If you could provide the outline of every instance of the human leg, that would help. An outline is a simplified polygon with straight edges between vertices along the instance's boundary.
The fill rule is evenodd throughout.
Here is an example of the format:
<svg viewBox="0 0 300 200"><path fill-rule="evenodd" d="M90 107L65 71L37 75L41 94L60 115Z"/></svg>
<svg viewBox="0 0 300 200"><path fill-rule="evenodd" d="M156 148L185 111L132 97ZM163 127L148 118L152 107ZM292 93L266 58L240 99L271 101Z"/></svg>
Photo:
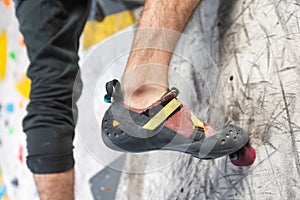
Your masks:
<svg viewBox="0 0 300 200"><path fill-rule="evenodd" d="M237 127L230 125L224 127L221 131L217 132L194 115L187 106L183 105L177 98L178 92L176 89L169 90L168 81L168 68L173 51L180 36L188 20L200 1L190 1L188 0L179 2L173 1L153 0L155 1L147 1L138 26L126 68L122 78L122 86L115 80L106 84L107 94L107 99L113 98L112 104L105 114L102 123L102 137L105 144L114 150L132 152L140 152L163 149L184 152L202 159L211 159L227 155L236 151L243 147L249 140L249 135Z"/></svg>
<svg viewBox="0 0 300 200"><path fill-rule="evenodd" d="M34 174L34 179L38 192L39 196L41 200L48 200L52 199L59 200L74 200L74 169L72 169L65 172L58 173L44 174Z"/></svg>
<svg viewBox="0 0 300 200"><path fill-rule="evenodd" d="M135 108L144 108L150 105L156 101L167 91L168 85L168 69L173 51L180 36L180 35L196 7L197 7L202 0L188 0L177 2L177 1L149 0L145 2L144 9L136 32L134 41L125 71L123 76L122 83L125 104ZM149 82L157 83L159 84L149 84ZM148 49L148 45L154 47Z"/></svg>
<svg viewBox="0 0 300 200"><path fill-rule="evenodd" d="M76 107L73 103L77 99L72 99L74 82L78 72L78 57L77 53L79 45L79 38L87 17L89 8L89 1L84 0L80 1L62 0L60 1L48 0L37 1L33 0L20 0L16 2L16 13L27 48L28 56L30 60L30 65L27 72L28 77L32 80L31 87L30 102L27 108L28 112L23 122L23 127L27 137L27 147L28 151L27 164L30 170L33 172L38 191L41 199L74 199L74 177L73 168L74 164L72 143L74 136L74 130L76 118Z"/></svg>
<svg viewBox="0 0 300 200"><path fill-rule="evenodd" d="M142 15L140 20L131 51L123 77L122 84L125 104L133 108L138 108L142 109L148 107L161 98L163 94L167 92L168 88L168 69L172 55L174 49L182 31L183 31L189 19L202 0L187 0L179 3L175 1L170 2L159 0L154 0L152 1L146 1ZM207 136L213 135L215 132L209 125L206 132ZM185 134L189 137L192 133L192 130ZM148 48L149 44L155 48Z"/></svg>

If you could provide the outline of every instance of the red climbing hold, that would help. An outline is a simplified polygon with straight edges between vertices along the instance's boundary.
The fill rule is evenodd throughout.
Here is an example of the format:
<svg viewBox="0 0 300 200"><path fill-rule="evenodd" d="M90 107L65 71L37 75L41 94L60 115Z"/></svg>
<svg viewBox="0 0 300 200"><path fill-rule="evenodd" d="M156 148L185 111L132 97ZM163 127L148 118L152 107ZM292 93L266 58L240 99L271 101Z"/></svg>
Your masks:
<svg viewBox="0 0 300 200"><path fill-rule="evenodd" d="M244 146L243 148L236 152L230 155L230 159L233 164L237 166L248 166L253 164L256 158L256 152L254 148L250 146Z"/></svg>

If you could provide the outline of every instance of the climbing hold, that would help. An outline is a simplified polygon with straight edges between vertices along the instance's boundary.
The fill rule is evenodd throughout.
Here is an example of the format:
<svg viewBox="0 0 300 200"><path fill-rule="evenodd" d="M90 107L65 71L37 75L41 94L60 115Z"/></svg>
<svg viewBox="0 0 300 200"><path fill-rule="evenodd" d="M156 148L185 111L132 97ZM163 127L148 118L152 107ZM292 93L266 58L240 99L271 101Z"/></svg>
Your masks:
<svg viewBox="0 0 300 200"><path fill-rule="evenodd" d="M5 118L4 124L6 127L9 126L9 121L6 119Z"/></svg>
<svg viewBox="0 0 300 200"><path fill-rule="evenodd" d="M21 37L20 35L18 42L19 40L19 45L23 47L26 47L24 40L24 38L22 34Z"/></svg>
<svg viewBox="0 0 300 200"><path fill-rule="evenodd" d="M5 7L6 6L7 7L11 5L11 0L2 0L2 1Z"/></svg>
<svg viewBox="0 0 300 200"><path fill-rule="evenodd" d="M21 80L16 83L15 82L15 87L18 92L27 100L29 100L30 89L31 81L26 75L27 74L24 74Z"/></svg>
<svg viewBox="0 0 300 200"><path fill-rule="evenodd" d="M0 80L4 80L6 73L7 54L7 34L5 30L1 31L0 29Z"/></svg>
<svg viewBox="0 0 300 200"><path fill-rule="evenodd" d="M23 163L23 154L24 150L23 146L19 146L18 157L18 158L21 163Z"/></svg>
<svg viewBox="0 0 300 200"><path fill-rule="evenodd" d="M8 134L11 135L15 132L13 131L15 131L13 127L10 127L8 130Z"/></svg>
<svg viewBox="0 0 300 200"><path fill-rule="evenodd" d="M24 108L24 103L25 102L21 101L19 103L19 108L22 109Z"/></svg>
<svg viewBox="0 0 300 200"><path fill-rule="evenodd" d="M11 182L12 185L16 187L20 186L19 185L18 179L16 178L14 178Z"/></svg>
<svg viewBox="0 0 300 200"><path fill-rule="evenodd" d="M0 185L0 199L1 199L5 196L6 192L6 186L2 185Z"/></svg>
<svg viewBox="0 0 300 200"><path fill-rule="evenodd" d="M14 112L14 108L15 109L13 104L11 103L10 103L6 105L6 110L9 114L10 113Z"/></svg>
<svg viewBox="0 0 300 200"><path fill-rule="evenodd" d="M9 54L9 58L13 60L16 60L16 56L15 52L10 52Z"/></svg>

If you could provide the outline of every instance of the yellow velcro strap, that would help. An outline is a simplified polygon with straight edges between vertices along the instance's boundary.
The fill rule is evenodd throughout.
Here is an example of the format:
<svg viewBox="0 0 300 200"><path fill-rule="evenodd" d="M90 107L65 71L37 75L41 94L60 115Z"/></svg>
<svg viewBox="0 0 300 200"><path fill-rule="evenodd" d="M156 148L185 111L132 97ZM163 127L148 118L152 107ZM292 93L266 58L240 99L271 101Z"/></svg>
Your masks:
<svg viewBox="0 0 300 200"><path fill-rule="evenodd" d="M143 126L143 128L149 130L153 130L156 128L177 109L181 104L181 102L174 98L165 106L151 119Z"/></svg>
<svg viewBox="0 0 300 200"><path fill-rule="evenodd" d="M206 130L206 129L204 125L204 122L200 120L192 113L191 114L191 119L194 125L194 127L199 127L204 129L205 132Z"/></svg>

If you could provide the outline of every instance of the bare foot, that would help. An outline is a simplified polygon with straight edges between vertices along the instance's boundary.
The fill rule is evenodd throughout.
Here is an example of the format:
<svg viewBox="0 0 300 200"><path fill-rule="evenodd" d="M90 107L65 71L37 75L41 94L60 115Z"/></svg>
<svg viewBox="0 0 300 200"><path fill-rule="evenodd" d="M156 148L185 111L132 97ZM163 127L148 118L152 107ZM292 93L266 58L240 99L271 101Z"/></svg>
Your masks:
<svg viewBox="0 0 300 200"><path fill-rule="evenodd" d="M129 90L125 90L124 93L124 104L132 108L138 109L142 109L146 108L150 106L154 103L158 101L168 90L168 88L163 87L159 85L145 85L133 90L133 92Z"/></svg>

